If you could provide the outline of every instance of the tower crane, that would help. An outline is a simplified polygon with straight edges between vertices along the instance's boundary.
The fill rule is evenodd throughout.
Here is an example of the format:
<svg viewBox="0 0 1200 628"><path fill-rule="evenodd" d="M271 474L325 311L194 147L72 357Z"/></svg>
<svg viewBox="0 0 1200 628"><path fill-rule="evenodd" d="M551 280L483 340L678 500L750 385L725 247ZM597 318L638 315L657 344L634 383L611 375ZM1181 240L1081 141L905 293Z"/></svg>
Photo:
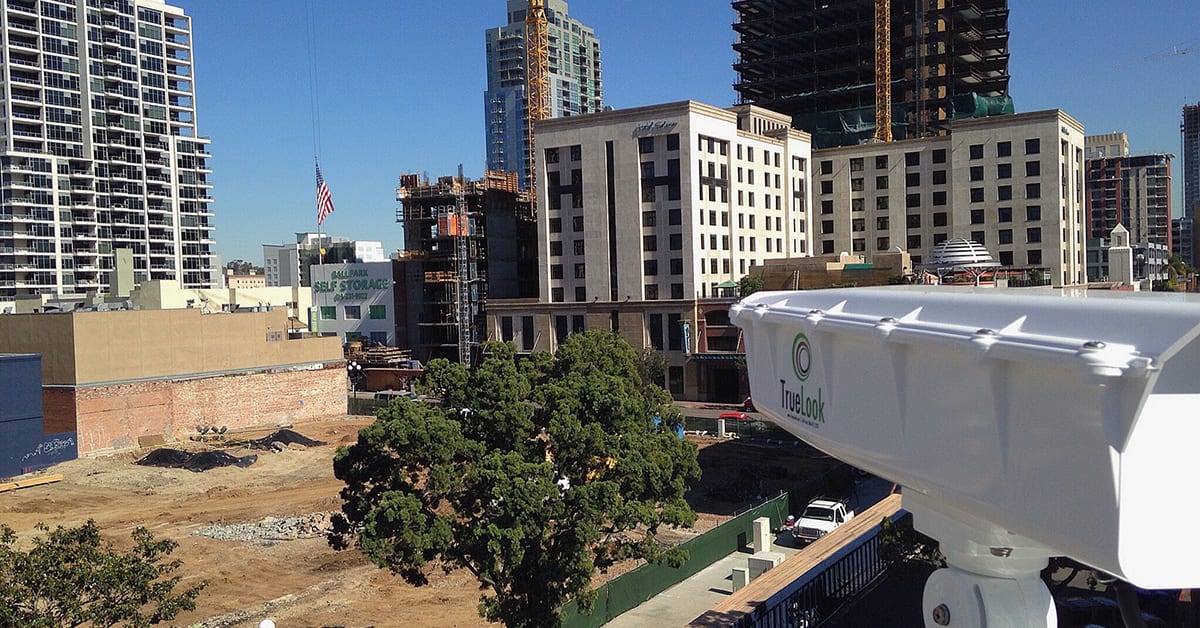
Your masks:
<svg viewBox="0 0 1200 628"><path fill-rule="evenodd" d="M526 93L527 105L526 128L526 163L529 180L528 184L533 190L531 197L531 210L536 214L536 169L534 127L536 121L550 118L549 53L549 35L544 0L529 0L526 21L525 35L526 57Z"/></svg>
<svg viewBox="0 0 1200 628"><path fill-rule="evenodd" d="M875 47L875 102L876 107L874 140L882 142L892 142L891 121L891 83L890 0L875 0L874 7Z"/></svg>

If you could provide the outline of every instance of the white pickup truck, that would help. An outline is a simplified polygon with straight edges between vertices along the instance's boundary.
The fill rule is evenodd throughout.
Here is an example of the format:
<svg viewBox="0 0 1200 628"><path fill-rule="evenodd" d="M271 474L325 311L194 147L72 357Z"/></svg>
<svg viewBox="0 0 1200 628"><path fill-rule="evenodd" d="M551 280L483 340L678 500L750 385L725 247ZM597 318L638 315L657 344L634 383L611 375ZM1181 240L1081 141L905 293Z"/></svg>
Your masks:
<svg viewBox="0 0 1200 628"><path fill-rule="evenodd" d="M821 498L817 498L809 502L800 518L794 525L792 530L794 540L801 544L808 544L823 536L852 519L855 513L842 501Z"/></svg>

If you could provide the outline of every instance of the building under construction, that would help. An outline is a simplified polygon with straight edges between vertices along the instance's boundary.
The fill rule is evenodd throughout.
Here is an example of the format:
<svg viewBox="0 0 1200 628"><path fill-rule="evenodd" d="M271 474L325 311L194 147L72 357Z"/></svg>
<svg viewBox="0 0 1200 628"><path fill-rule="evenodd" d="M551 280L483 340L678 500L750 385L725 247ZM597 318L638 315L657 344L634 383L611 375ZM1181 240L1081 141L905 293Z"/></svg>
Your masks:
<svg viewBox="0 0 1200 628"><path fill-rule="evenodd" d="M876 27L878 10L890 20L888 53L877 58L890 60L891 116L892 136L897 139L945 134L950 119L1013 113L1012 101L1008 96L1008 0L735 0L737 42L732 46L739 56L734 68L739 77L734 86L742 103L750 103L793 116L793 126L812 133L814 148L853 145L874 137L876 121Z"/></svg>
<svg viewBox="0 0 1200 628"><path fill-rule="evenodd" d="M424 362L438 357L466 363L472 362L483 339L487 298L534 298L538 296L536 226L528 195L518 190L517 174L488 171L481 180L468 180L460 176L443 176L433 183L414 174L401 175L396 198L401 204L395 219L404 225L405 250L399 256L405 263L404 278L407 315L402 324L412 356Z"/></svg>

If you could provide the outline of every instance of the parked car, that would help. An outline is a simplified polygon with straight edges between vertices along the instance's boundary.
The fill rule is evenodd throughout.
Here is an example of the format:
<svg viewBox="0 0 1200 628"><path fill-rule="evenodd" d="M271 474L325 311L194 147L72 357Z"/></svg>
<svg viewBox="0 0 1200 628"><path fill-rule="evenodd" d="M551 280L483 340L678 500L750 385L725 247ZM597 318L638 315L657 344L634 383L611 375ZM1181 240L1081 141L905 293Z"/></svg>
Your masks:
<svg viewBox="0 0 1200 628"><path fill-rule="evenodd" d="M415 399L416 397L415 393L408 391L384 390L375 393L375 399L390 402L396 399L404 398L411 399Z"/></svg>
<svg viewBox="0 0 1200 628"><path fill-rule="evenodd" d="M793 539L802 544L810 543L830 532L852 519L855 513L844 501L822 498L818 498L809 502L800 518L793 527Z"/></svg>

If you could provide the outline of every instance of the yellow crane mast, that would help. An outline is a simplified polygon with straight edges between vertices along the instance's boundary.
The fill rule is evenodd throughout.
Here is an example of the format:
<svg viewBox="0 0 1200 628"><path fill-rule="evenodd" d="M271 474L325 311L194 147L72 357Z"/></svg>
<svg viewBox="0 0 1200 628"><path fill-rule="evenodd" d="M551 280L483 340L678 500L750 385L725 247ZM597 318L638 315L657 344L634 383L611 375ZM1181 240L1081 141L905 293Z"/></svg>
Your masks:
<svg viewBox="0 0 1200 628"><path fill-rule="evenodd" d="M874 139L883 142L892 142L891 121L891 64L890 25L890 0L875 0L874 9L875 43L875 72L876 110Z"/></svg>
<svg viewBox="0 0 1200 628"><path fill-rule="evenodd" d="M544 0L529 0L526 18L526 74L527 123L526 132L526 150L527 170L529 174L528 184L531 188L531 210L536 214L536 168L534 130L535 121L549 118L550 110L549 59L549 35Z"/></svg>

